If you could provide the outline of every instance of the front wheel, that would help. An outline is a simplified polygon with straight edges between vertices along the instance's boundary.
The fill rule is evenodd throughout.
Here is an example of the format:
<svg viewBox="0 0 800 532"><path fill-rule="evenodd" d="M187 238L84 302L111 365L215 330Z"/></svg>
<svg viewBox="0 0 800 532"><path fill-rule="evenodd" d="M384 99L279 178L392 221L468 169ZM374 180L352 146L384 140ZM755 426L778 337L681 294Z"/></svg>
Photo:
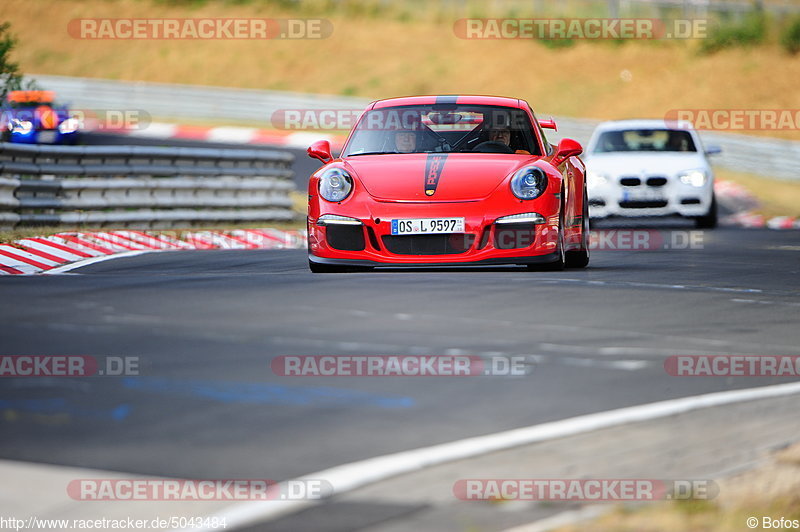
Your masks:
<svg viewBox="0 0 800 532"><path fill-rule="evenodd" d="M581 236L580 246L578 250L571 250L566 253L566 266L570 268L584 268L588 265L590 258L590 229L588 207L588 198L586 192L584 192L582 213Z"/></svg>
<svg viewBox="0 0 800 532"><path fill-rule="evenodd" d="M718 208L715 194L713 195L711 205L707 214L696 218L695 221L695 227L699 229L712 229L716 227L718 222Z"/></svg>

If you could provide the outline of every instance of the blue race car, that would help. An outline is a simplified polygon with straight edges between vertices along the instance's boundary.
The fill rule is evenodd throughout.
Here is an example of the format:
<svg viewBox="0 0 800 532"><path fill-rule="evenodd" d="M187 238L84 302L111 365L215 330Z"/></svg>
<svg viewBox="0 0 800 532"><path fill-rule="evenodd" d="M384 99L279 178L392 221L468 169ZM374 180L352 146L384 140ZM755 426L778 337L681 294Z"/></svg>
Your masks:
<svg viewBox="0 0 800 532"><path fill-rule="evenodd" d="M6 99L2 106L2 112L0 116L0 133L3 141L18 143L37 144L74 144L77 140L80 127L80 121L70 115L69 110L65 107L55 107L54 102L54 95L52 91L21 90L9 92Z"/></svg>

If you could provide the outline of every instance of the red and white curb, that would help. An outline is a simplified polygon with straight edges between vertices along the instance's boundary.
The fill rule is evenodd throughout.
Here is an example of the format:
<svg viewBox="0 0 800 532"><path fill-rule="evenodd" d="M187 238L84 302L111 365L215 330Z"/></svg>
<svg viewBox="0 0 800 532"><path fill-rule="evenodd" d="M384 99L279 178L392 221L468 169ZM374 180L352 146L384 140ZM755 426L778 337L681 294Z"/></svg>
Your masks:
<svg viewBox="0 0 800 532"><path fill-rule="evenodd" d="M748 228L766 228L779 230L794 229L800 229L800 218L789 216L781 216L768 218L752 211L758 207L758 200L744 186L729 181L719 180L714 183L715 192L718 198L732 208L738 212L723 218L720 222L724 225L730 225Z"/></svg>
<svg viewBox="0 0 800 532"><path fill-rule="evenodd" d="M286 231L266 228L220 231L148 231L126 230L99 232L66 232L44 237L25 238L9 244L0 244L0 275L36 274L41 273L59 273L113 256L126 256L155 251L213 249L301 249L306 247L306 232L299 230Z"/></svg>
<svg viewBox="0 0 800 532"><path fill-rule="evenodd" d="M133 137L160 139L176 139L220 143L262 145L281 147L305 149L314 142L327 139L335 150L341 149L346 137L339 135L335 135L316 132L281 130L271 130L233 126L211 127L154 122L142 129L121 129L107 130L108 133Z"/></svg>

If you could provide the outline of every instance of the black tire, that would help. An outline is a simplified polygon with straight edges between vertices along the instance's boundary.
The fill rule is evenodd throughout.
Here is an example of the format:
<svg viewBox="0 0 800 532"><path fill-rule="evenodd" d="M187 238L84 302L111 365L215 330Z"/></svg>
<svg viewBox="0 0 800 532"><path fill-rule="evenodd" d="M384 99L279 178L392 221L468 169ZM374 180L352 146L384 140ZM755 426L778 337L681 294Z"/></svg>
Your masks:
<svg viewBox="0 0 800 532"><path fill-rule="evenodd" d="M580 248L577 250L571 250L566 253L566 267L571 268L584 268L589 264L590 258L590 229L588 207L588 199L586 191L584 190L583 198L582 217L581 240Z"/></svg>
<svg viewBox="0 0 800 532"><path fill-rule="evenodd" d="M699 229L712 229L717 227L718 221L718 208L716 196L712 194L712 200L711 205L707 214L703 216L695 218L695 227Z"/></svg>

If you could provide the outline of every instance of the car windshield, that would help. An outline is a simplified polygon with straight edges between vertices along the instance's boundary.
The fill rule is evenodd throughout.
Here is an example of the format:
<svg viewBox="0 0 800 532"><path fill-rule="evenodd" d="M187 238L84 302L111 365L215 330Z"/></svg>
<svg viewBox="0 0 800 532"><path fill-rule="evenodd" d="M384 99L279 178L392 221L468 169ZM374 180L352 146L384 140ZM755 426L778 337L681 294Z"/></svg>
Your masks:
<svg viewBox="0 0 800 532"><path fill-rule="evenodd" d="M497 106L432 104L424 105L393 107L371 110L362 117L343 152L343 156L408 153L446 153L467 152L541 155L527 113L522 109Z"/></svg>
<svg viewBox="0 0 800 532"><path fill-rule="evenodd" d="M40 103L34 102L22 102L24 103L16 102L9 102L9 107L14 110L21 109L33 110L41 107L45 107L52 108L53 106L51 102L44 102Z"/></svg>
<svg viewBox="0 0 800 532"><path fill-rule="evenodd" d="M634 129L630 130L608 131L602 133L598 139L593 151L595 153L624 152L696 152L697 149L690 133L684 130L658 129Z"/></svg>

